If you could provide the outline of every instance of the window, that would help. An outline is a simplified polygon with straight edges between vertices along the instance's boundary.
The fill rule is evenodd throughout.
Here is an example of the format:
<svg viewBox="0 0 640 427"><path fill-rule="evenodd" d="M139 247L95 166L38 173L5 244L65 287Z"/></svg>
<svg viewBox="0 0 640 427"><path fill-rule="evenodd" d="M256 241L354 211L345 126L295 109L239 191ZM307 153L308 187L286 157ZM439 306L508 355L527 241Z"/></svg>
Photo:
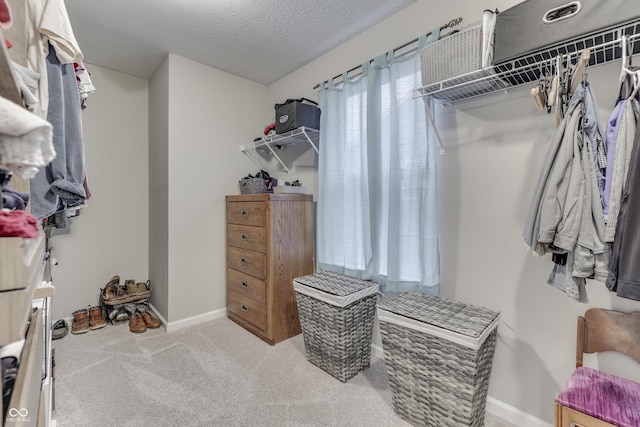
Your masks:
<svg viewBox="0 0 640 427"><path fill-rule="evenodd" d="M414 90L421 85L419 55L415 53L396 60L391 53L378 57L371 66L364 64L361 78L349 81L345 77L342 84L320 90L321 124L319 170L318 222L318 260L321 270L336 271L380 283L387 293L414 290L435 294L439 293L439 257L437 227L436 150L435 135L426 118L423 99L414 99Z"/></svg>

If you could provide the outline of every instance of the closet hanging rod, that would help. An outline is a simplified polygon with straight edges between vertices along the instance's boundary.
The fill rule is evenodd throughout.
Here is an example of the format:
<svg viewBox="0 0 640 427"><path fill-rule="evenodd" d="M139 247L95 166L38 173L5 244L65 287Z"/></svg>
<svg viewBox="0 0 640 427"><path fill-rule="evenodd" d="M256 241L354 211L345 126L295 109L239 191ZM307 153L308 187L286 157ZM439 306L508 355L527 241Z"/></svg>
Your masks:
<svg viewBox="0 0 640 427"><path fill-rule="evenodd" d="M458 25L463 21L463 17L459 17L449 21L447 24L441 26L439 30L444 30L450 28L452 28ZM392 50L395 52L399 51L413 44L418 42L419 38L416 38L397 47ZM314 90L325 84L327 84L331 81L342 76L342 73L333 77L333 79L329 79L317 84L313 88ZM346 72L347 75L352 72L361 69L362 65L357 65ZM355 77L361 74L360 72L348 77ZM428 32L425 36L430 36L432 32ZM370 63L374 61L374 58L369 60ZM408 52L405 52L405 54L413 51L413 49Z"/></svg>

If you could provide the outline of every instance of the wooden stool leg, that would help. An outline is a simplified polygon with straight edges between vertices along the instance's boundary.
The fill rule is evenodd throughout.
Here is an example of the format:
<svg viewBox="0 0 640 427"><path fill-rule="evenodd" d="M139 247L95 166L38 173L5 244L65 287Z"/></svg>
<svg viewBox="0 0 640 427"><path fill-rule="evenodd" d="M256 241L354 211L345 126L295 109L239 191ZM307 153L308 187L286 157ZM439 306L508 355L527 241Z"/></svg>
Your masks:
<svg viewBox="0 0 640 427"><path fill-rule="evenodd" d="M555 427L562 427L562 405L557 402L555 402Z"/></svg>

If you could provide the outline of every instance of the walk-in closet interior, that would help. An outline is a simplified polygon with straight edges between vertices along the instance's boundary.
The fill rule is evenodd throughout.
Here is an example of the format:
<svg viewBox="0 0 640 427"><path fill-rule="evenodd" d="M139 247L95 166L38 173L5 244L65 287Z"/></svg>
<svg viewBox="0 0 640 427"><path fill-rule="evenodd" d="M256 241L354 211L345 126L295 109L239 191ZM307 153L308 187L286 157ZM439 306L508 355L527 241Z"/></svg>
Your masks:
<svg viewBox="0 0 640 427"><path fill-rule="evenodd" d="M635 0L343 1L186 2L49 0L0 0L0 356L2 371L2 426L166 425L231 426L480 426L497 427L640 426L640 271L637 266L640 199L640 7Z"/></svg>

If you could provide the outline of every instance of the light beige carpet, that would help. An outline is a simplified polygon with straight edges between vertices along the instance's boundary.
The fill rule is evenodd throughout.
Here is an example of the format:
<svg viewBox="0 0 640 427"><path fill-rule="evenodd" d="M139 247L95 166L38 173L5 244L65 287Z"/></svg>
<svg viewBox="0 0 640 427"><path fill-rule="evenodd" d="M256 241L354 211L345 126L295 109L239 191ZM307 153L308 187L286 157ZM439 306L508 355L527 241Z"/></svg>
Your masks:
<svg viewBox="0 0 640 427"><path fill-rule="evenodd" d="M271 347L228 319L219 319L167 334L162 328L139 334L129 333L128 324L111 326L79 335L69 335L52 343L55 349L55 419L60 427L87 426L296 426L410 426L394 414L384 361L376 358L370 368L343 384L306 360L302 334ZM487 412L486 427L508 427L513 426Z"/></svg>

